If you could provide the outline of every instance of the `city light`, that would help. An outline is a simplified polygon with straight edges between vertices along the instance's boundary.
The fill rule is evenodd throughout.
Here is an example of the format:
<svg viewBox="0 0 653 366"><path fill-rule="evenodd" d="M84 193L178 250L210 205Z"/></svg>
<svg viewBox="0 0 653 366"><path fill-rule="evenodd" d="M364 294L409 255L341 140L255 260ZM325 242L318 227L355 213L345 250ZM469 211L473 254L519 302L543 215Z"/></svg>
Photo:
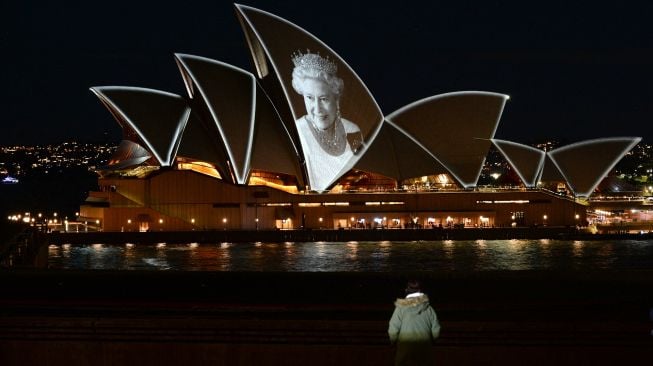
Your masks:
<svg viewBox="0 0 653 366"><path fill-rule="evenodd" d="M105 165L107 160L115 150L116 146L112 145L90 144L72 143L39 147L16 146L0 148L8 160L3 161L6 165L0 167L0 174L8 174L15 175L17 166L20 161L22 173L17 176L29 174L31 170L39 171L70 168L78 166L91 167ZM97 230L102 229L98 226L103 222L102 230L120 230L125 221L130 225L136 223L136 227L130 228L137 231L141 225L133 219L121 219L122 225L116 220L92 219L87 222L78 220L92 216L88 211L74 212L75 216L59 207L49 207L41 206L27 209L16 209L21 214L8 214L7 220L13 223L21 223L40 227L44 230L64 230L64 226L74 225L77 231L94 230L93 222L98 225ZM645 173L653 172L639 161L650 161L651 145L639 143L629 155L640 163L632 165L633 169L622 167L618 172L619 180L630 181L635 180L638 191L618 194L595 193L587 202L592 202L596 200L628 200L635 204L651 205L653 201L653 187L650 176L647 182ZM650 214L636 206L631 210L623 212L608 212L602 213L596 209L596 214L605 216L603 223L626 222L636 221L641 222L651 220ZM502 218L510 217L511 221L508 225L516 223L521 226L526 226L538 223L537 216L509 212L501 217L489 217L492 224L503 225ZM559 213L560 219L551 221L555 226L570 219L575 220L572 224L578 225L581 217L591 225L595 219L591 213L579 212L575 208L571 215ZM432 222L430 217L426 218L427 223L467 224L467 218L459 217L454 218L448 217L444 220L442 216L436 216ZM494 162L488 161L487 165L490 169L483 173L489 180L499 178L498 173L502 176L508 176L501 166L489 165ZM436 176L423 177L417 178L423 183L430 183L434 188L436 184L444 184L448 178L445 173L436 179ZM373 206L395 204L406 204L402 202L386 202L381 198L371 198L370 201L359 202L368 206ZM375 216L384 212L370 212L368 217L364 220L359 217L350 218L352 224L372 221L378 224ZM500 200L492 199L480 203L495 204L501 204L532 203L527 200ZM310 203L305 207L332 206L349 206L350 202L329 202L321 204ZM264 217L260 218L256 215L254 220L257 230L261 221L267 227L272 227L273 223L267 222L268 218ZM326 227L335 227L347 219L345 215L342 222L335 218L326 221ZM221 226L214 216L212 225L210 225L211 219L205 218L203 225L209 226ZM236 215L231 227L236 228L240 225L240 218ZM165 229L177 229L169 219L165 224ZM548 142L547 152L554 150L555 142ZM287 206L292 204L271 202L269 206ZM544 224L548 223L549 216L540 214ZM325 222L324 217L317 217L320 228ZM222 220L223 225L227 228L227 220L225 216ZM191 218L190 222L195 226L197 218ZM402 221L397 220L396 226L400 225ZM388 218L383 217L384 226ZM118 225L112 229L109 224ZM480 222L484 221L480 217L476 216ZM99 153L104 155L98 160ZM27 162L20 159L32 159ZM310 220L305 226L310 227ZM164 224L161 218L158 223ZM18 156L22 153L26 158ZM425 217L433 213L425 213ZM286 219L286 225L291 221ZM149 227L153 226L150 220ZM86 227L85 223L92 225ZM312 221L316 227L317 223ZM316 215L310 218L315 219Z"/></svg>

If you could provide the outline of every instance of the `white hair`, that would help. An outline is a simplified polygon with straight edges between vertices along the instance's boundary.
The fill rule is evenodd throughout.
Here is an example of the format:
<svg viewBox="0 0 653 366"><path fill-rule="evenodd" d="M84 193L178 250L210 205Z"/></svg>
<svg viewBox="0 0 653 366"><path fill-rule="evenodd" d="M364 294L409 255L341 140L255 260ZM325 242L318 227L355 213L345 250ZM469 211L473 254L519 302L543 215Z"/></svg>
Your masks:
<svg viewBox="0 0 653 366"><path fill-rule="evenodd" d="M292 73L292 86L296 92L302 95L304 94L304 81L307 79L313 79L325 82L329 88L335 95L340 96L344 88L344 81L336 75L312 68L308 68L300 66L295 66Z"/></svg>

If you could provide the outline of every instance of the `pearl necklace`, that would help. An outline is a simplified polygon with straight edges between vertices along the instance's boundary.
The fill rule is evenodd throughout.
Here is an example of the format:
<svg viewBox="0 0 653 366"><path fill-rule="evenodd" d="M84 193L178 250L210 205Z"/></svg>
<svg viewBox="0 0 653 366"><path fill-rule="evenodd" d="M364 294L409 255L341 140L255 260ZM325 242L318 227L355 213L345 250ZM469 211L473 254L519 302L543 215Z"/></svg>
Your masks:
<svg viewBox="0 0 653 366"><path fill-rule="evenodd" d="M320 130L313 122L311 118L308 115L304 117L307 120L309 128L313 136L325 153L334 156L340 156L346 151L346 141L344 127L340 117L338 116L333 124L325 130Z"/></svg>

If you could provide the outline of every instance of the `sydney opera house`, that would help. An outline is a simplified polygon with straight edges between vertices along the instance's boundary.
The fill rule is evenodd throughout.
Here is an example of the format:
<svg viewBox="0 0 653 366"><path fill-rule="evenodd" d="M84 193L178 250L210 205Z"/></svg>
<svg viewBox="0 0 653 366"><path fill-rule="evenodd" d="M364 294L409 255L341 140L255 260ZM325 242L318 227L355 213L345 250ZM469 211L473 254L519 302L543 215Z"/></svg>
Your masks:
<svg viewBox="0 0 653 366"><path fill-rule="evenodd" d="M174 54L187 95L134 87L108 86L90 88L123 129L123 140L108 165L98 168L100 190L91 193L80 210L81 219L96 223L101 230L114 231L244 229L351 228L562 226L584 223L587 207L585 201L615 164L640 141L636 136L590 140L544 151L520 143L494 139L508 95L470 90L427 97L384 116L370 91L345 61L328 46L302 28L272 14L246 6L234 6L252 56L254 71L250 72L219 61L186 54ZM504 156L521 180L521 186L511 189L486 188L477 186L482 168L492 145ZM565 194L541 188L544 182L557 184Z"/></svg>

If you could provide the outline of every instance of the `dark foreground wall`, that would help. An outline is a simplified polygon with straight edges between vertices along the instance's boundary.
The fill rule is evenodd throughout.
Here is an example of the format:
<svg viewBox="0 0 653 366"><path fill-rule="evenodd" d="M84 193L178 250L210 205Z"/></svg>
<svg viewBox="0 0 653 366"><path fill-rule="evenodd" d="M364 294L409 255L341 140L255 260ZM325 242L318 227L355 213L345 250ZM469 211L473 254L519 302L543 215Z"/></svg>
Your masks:
<svg viewBox="0 0 653 366"><path fill-rule="evenodd" d="M406 278L420 277L424 282L443 325L442 336L432 348L439 365L495 364L508 365L624 365L647 364L653 356L653 341L649 311L653 303L653 275L650 271L579 273L520 272L495 272L471 274L447 273L290 273L120 272L15 271L0 272L3 295L0 301L0 365L390 365L393 355L385 334L394 298L400 295Z"/></svg>

